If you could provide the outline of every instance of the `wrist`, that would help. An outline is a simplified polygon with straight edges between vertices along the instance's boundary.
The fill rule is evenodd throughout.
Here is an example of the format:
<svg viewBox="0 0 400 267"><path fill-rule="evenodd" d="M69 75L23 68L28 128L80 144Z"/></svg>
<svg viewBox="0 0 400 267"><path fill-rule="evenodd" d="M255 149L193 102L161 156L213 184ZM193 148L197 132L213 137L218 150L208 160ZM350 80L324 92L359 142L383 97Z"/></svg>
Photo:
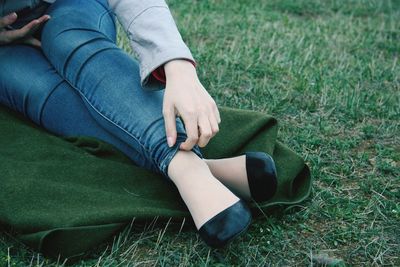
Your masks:
<svg viewBox="0 0 400 267"><path fill-rule="evenodd" d="M195 64L190 61L185 59L177 59L169 61L168 62L164 64L164 70L166 78L170 77L171 78L184 75L192 75L197 76L196 69L194 65Z"/></svg>

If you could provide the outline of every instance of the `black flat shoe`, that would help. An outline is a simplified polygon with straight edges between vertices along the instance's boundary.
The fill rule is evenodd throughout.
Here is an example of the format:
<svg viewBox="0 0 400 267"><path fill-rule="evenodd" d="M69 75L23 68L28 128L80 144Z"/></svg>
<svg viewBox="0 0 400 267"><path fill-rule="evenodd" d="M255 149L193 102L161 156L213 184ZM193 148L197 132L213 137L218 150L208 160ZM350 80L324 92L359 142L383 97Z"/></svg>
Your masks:
<svg viewBox="0 0 400 267"><path fill-rule="evenodd" d="M246 158L246 169L248 180L250 190L252 198L257 202L262 202L271 199L275 195L277 188L277 174L274 160L272 158L270 155L264 152L245 152Z"/></svg>
<svg viewBox="0 0 400 267"><path fill-rule="evenodd" d="M244 201L240 200L224 210L213 217L200 227L199 232L200 237L204 240L205 243L211 247L218 248L223 247L236 237L243 233L247 229L251 222L251 213Z"/></svg>

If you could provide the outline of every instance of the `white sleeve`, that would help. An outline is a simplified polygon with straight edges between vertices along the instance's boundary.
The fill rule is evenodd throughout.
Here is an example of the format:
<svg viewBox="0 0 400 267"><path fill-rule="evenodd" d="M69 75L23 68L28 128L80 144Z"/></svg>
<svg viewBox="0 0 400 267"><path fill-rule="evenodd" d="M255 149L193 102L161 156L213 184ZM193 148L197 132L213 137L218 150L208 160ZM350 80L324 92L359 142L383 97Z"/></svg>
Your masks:
<svg viewBox="0 0 400 267"><path fill-rule="evenodd" d="M152 71L167 62L173 59L188 59L194 61L193 57L189 49L182 39L168 6L164 0L107 0L127 34L129 38L131 47L137 56L139 61L141 82L143 86L146 84ZM144 87L148 90L156 90L151 87Z"/></svg>

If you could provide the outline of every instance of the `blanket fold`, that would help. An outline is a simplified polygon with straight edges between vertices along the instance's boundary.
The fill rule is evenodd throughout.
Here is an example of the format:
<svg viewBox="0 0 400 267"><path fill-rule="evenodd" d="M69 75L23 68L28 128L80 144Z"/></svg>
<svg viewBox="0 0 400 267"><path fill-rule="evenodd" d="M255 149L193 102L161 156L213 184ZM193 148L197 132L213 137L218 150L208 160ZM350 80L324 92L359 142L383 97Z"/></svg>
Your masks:
<svg viewBox="0 0 400 267"><path fill-rule="evenodd" d="M115 235L134 219L137 220L148 220L154 217L181 219L190 215L176 188L161 176L137 166L125 155L110 144L89 136L56 136L14 111L0 104L0 163L1 175L0 180L2 187L0 195L0 226L6 229L12 229L21 241L48 257L71 257L82 253ZM275 119L261 112L237 109L223 106L219 108L221 117L220 132L201 150L204 157L213 159L231 157L249 151L263 151L271 154L276 163L278 176L278 192L272 199L256 206L250 202L251 209L264 208L274 205L299 203L309 196L311 187L311 177L309 169L302 158L277 140L278 126Z"/></svg>

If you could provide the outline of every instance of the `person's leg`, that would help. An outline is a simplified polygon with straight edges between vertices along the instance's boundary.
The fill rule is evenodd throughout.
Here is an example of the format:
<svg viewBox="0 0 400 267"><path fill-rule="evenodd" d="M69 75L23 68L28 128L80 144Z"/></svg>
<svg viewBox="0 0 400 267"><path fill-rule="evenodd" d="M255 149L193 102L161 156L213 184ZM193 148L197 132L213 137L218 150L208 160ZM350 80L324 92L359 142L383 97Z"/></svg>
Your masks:
<svg viewBox="0 0 400 267"><path fill-rule="evenodd" d="M43 28L42 37L42 47L44 54L57 71L80 95L90 113L96 122L123 141L132 145L132 147L145 157L165 176L171 179L177 186L194 219L197 229L216 215L239 202L239 198L214 177L203 160L198 146L193 147L192 151L180 151L178 146L188 138L182 123L178 117L176 122L178 137L175 145L171 148L167 145L162 109L164 90L146 91L140 86L139 67L135 60L115 44L116 40L114 18L109 12L106 0L59 0L47 10L51 18ZM242 209L246 218L237 221L243 226L248 220L248 212Z"/></svg>
<svg viewBox="0 0 400 267"><path fill-rule="evenodd" d="M19 44L13 44L9 45L0 45L0 103L8 107L13 110L23 114L27 118L39 125L41 116L42 109L49 95L58 87L63 83L63 79L58 75L56 75L54 70L45 59L42 53L38 49L31 46Z"/></svg>
<svg viewBox="0 0 400 267"><path fill-rule="evenodd" d="M84 103L77 92L70 87L68 83L64 82L49 96L43 108L41 120L41 125L50 132L61 136L74 135L81 135L92 136L112 144L135 162L140 158L139 162L146 164L147 160L130 146L107 131L96 122L89 113ZM251 198L247 175L245 167L245 155L236 157L219 159L203 159L207 164L212 174L226 186L243 199L250 200ZM195 176L187 175L193 179ZM193 168L185 172L193 171ZM178 164L182 166L188 164ZM174 175L168 174L170 177Z"/></svg>
<svg viewBox="0 0 400 267"><path fill-rule="evenodd" d="M168 174L178 188L184 200L189 201L188 207L198 228L209 219L209 213L213 208L218 211L223 202L226 207L231 203L233 195L229 193L227 198L225 194L220 194L221 187L216 179L212 175L204 161L192 152L180 151L174 157L171 162ZM82 100L76 92L67 86L63 86L54 91L49 97L43 110L42 115L42 125L51 132L63 135L86 135L96 137L112 144L134 160L141 156L140 154L125 143L107 132L92 118ZM197 208L204 205L204 199L210 198L215 200L207 205L207 210ZM139 162L147 163L146 159L142 159ZM192 193L204 191L200 194ZM221 198L216 200L215 195ZM183 158L181 153L186 155ZM201 187L206 187L202 191Z"/></svg>
<svg viewBox="0 0 400 267"><path fill-rule="evenodd" d="M22 45L0 46L0 63L2 67L0 74L0 103L22 113L36 123L54 134L65 136L70 135L83 135L96 137L115 146L130 158L138 165L150 169L154 166L147 161L143 156L126 143L107 131L96 122L89 113L83 101L78 93L52 69L39 50L29 46ZM233 158L211 160L203 158L206 162L213 175L241 197L248 198L243 192L248 186L242 186L240 182L246 182L247 180L243 162L234 162L238 159L244 160L242 156ZM35 67L31 66L31 62L35 62Z"/></svg>
<svg viewBox="0 0 400 267"><path fill-rule="evenodd" d="M135 163L148 169L155 168L144 157L129 145L107 131L93 119L79 94L67 82L63 80L49 64L40 51L32 47L24 45L0 46L0 62L1 66L0 79L0 103L22 113L36 123L54 134L65 136L70 135L84 135L96 137L115 146L130 158ZM213 175L241 197L248 198L243 192L249 185L242 186L241 182L248 183L245 175L244 162L235 162L236 158L218 159L212 160L203 158L206 162ZM34 67L31 66L34 61Z"/></svg>
<svg viewBox="0 0 400 267"><path fill-rule="evenodd" d="M75 135L84 135L96 137L117 147L140 166L155 171L155 166L144 157L131 144L137 140L131 139L128 144L117 138L95 121L78 92L67 83L54 69L38 49L25 45L0 46L0 61L2 68L0 75L0 103L23 114L34 122L50 132L60 136ZM169 170L174 172L169 176L178 187L189 209L198 228L206 222L212 215L231 205L238 198L213 177L205 163L192 151L179 151L174 158L175 166ZM205 204L205 199L213 201ZM205 190L199 190L202 186ZM186 169L182 169L183 165Z"/></svg>
<svg viewBox="0 0 400 267"><path fill-rule="evenodd" d="M71 136L82 135L95 137L111 144L115 146L132 160L136 164L151 169L152 165L140 154L130 146L107 131L102 127L92 118L78 93L64 80L58 74L38 49L27 45L9 45L5 46L0 46L0 62L1 66L0 79L0 103L22 114L51 133L60 136Z"/></svg>
<svg viewBox="0 0 400 267"><path fill-rule="evenodd" d="M61 136L74 135L81 135L92 136L112 144L135 162L147 163L146 159L130 146L107 131L96 122L89 113L83 101L77 92L70 87L68 83L64 82L49 96L43 108L41 120L41 125L50 132ZM250 200L251 197L245 165L245 155L236 157L219 159L202 159L208 166L213 176L215 177L231 190L243 199ZM192 181L199 174L193 175L189 175L189 171L194 171L194 168L190 167L185 171L190 179L184 179L192 184L190 186L196 187ZM190 166L190 161L189 164L176 163L182 166ZM169 171L169 177L175 177ZM150 169L151 165L146 168Z"/></svg>
<svg viewBox="0 0 400 267"><path fill-rule="evenodd" d="M42 109L41 126L50 132L59 136L91 136L113 145L127 156L137 165L153 171L153 165L144 158L141 154L128 144L113 135L96 122L91 115L80 96L65 80L58 88L51 93Z"/></svg>

